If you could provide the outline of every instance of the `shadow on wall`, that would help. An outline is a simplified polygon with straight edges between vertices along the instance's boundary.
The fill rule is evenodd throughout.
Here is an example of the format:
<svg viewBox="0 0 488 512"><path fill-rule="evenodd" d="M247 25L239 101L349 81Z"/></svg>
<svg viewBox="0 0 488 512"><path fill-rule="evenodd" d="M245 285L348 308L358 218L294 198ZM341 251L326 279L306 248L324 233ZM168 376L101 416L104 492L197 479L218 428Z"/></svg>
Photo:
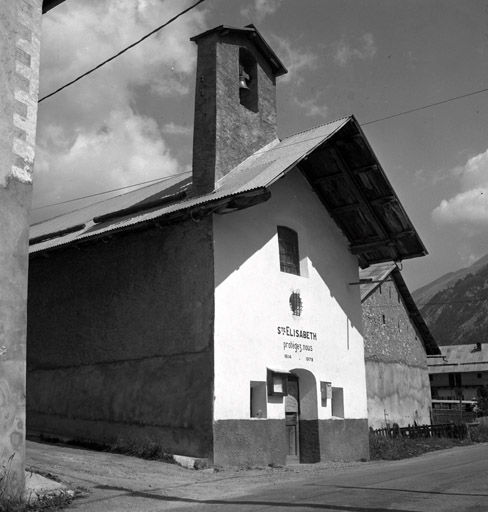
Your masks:
<svg viewBox="0 0 488 512"><path fill-rule="evenodd" d="M215 216L216 248L219 244L218 233L225 244L225 257L219 257L218 247L216 250L215 283L216 288L273 240L277 235L277 225L288 226L299 234L299 252L300 260L307 268L307 273L317 273L329 289L330 297L335 299L350 322L352 327L362 334L363 330L359 288L347 284L359 280L357 259L348 252L347 242L342 234L299 171L295 169L271 186L271 199L257 206L222 216ZM267 261L265 270L271 272L279 272L279 259L278 244L276 240L276 261ZM268 287L270 283L263 283L263 290Z"/></svg>

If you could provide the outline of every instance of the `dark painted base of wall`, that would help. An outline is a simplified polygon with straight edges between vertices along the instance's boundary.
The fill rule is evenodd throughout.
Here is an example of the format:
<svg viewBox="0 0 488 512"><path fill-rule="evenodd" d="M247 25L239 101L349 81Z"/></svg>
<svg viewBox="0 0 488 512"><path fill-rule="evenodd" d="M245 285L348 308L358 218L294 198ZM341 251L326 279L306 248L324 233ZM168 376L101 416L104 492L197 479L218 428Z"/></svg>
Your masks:
<svg viewBox="0 0 488 512"><path fill-rule="evenodd" d="M369 460L369 440L368 419L323 420L319 420L319 435L321 442L321 448L320 453L322 461L357 461L363 459Z"/></svg>
<svg viewBox="0 0 488 512"><path fill-rule="evenodd" d="M255 420L222 420L214 422L214 464L228 466L251 465L266 466L270 464L285 465L287 452L285 420L257 419Z"/></svg>
<svg viewBox="0 0 488 512"><path fill-rule="evenodd" d="M192 429L180 429L119 423L113 423L104 421L63 418L27 411L27 435L43 436L64 440L91 441L110 444L116 442L120 444L126 441L138 441L142 444L152 442L159 443L168 453L212 459L211 441L211 433Z"/></svg>
<svg viewBox="0 0 488 512"><path fill-rule="evenodd" d="M271 464L286 465L287 444L285 420L222 420L214 422L214 463L218 465L252 465L265 466ZM322 461L355 461L363 459L369 459L369 436L367 419L346 419L342 420L300 420L300 463L314 463Z"/></svg>
<svg viewBox="0 0 488 512"><path fill-rule="evenodd" d="M315 463L320 462L321 458L320 453L320 443L319 424L319 420L299 420L299 435L300 457L300 463Z"/></svg>

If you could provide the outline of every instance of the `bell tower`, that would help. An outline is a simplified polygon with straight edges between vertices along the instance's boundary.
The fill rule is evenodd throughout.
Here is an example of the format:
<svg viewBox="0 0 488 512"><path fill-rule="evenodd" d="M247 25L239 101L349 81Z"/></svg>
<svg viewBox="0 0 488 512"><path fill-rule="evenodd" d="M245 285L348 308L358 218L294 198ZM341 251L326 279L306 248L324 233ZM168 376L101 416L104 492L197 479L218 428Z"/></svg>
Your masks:
<svg viewBox="0 0 488 512"><path fill-rule="evenodd" d="M254 26L250 25L243 28L220 26L205 32L190 39L198 45L193 148L193 186L195 195L205 194L214 190L218 181L246 158L277 138L276 125L276 77L286 73L286 69Z"/></svg>

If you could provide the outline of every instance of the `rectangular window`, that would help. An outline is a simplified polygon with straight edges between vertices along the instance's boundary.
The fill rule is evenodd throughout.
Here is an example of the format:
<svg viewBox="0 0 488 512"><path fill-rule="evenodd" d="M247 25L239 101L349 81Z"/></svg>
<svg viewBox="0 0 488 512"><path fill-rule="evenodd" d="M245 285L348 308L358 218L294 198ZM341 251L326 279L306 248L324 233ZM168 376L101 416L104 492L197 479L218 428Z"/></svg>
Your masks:
<svg viewBox="0 0 488 512"><path fill-rule="evenodd" d="M262 381L250 381L250 416L253 418L267 418L267 411L266 388L266 382Z"/></svg>
<svg viewBox="0 0 488 512"><path fill-rule="evenodd" d="M462 385L461 374L459 373L450 373L448 377L449 379L449 387L453 388L456 387L461 387Z"/></svg>
<svg viewBox="0 0 488 512"><path fill-rule="evenodd" d="M340 418L344 418L344 403L343 388L336 387L332 387L332 416L338 417Z"/></svg>
<svg viewBox="0 0 488 512"><path fill-rule="evenodd" d="M321 399L322 405L323 407L327 407L327 401L332 399L332 386L330 382L320 382L321 390Z"/></svg>
<svg viewBox="0 0 488 512"><path fill-rule="evenodd" d="M280 262L280 271L296 275L300 275L300 263L299 259L298 236L294 230L283 226L278 226L278 238Z"/></svg>
<svg viewBox="0 0 488 512"><path fill-rule="evenodd" d="M286 373L276 372L272 370L268 369L267 374L268 396L285 396L288 394L287 387L287 380L288 374Z"/></svg>

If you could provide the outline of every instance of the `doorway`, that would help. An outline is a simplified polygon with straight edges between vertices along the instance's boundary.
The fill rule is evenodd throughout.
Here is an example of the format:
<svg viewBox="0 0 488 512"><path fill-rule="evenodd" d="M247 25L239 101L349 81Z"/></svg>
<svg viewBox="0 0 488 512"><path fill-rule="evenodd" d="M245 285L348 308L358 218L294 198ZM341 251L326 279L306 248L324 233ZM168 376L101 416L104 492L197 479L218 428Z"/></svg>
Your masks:
<svg viewBox="0 0 488 512"><path fill-rule="evenodd" d="M300 463L299 423L300 409L299 386L298 376L294 375L289 375L288 378L287 389L288 393L285 399L286 428L288 449L287 456L287 463Z"/></svg>
<svg viewBox="0 0 488 512"><path fill-rule="evenodd" d="M285 398L285 409L287 444L287 463L315 463L321 461L320 448L320 440L318 412L317 380L311 371L300 368L294 368L288 376L288 394Z"/></svg>

